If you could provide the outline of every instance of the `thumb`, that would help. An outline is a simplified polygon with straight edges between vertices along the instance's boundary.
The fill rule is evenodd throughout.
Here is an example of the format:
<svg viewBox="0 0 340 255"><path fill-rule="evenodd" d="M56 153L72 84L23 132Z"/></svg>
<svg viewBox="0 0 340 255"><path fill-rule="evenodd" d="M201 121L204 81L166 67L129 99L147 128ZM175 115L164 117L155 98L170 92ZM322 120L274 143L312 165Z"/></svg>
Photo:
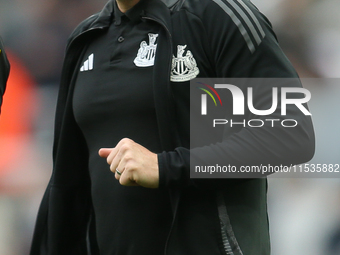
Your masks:
<svg viewBox="0 0 340 255"><path fill-rule="evenodd" d="M112 148L101 148L98 153L100 157L105 158L107 158L108 157L112 150Z"/></svg>

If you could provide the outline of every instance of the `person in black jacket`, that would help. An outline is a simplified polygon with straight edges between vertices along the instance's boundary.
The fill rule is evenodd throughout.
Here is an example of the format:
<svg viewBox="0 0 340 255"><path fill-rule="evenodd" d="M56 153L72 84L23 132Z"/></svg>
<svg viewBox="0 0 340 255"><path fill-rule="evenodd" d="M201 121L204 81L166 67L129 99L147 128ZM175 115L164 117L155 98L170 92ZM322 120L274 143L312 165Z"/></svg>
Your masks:
<svg viewBox="0 0 340 255"><path fill-rule="evenodd" d="M311 119L292 105L288 105L287 118L298 119L299 125L291 130L269 127L251 130L247 128L225 130L221 143L190 149L190 107L189 82L196 77L297 78L296 72L279 47L269 22L248 0L110 0L101 12L90 17L81 23L70 37L66 52L61 80L55 123L55 132L53 154L53 172L39 210L30 255L55 254L136 254L140 255L161 254L174 255L191 254L270 255L270 247L266 200L267 182L265 178L200 180L190 178L190 157L204 159L204 155L212 155L222 158L231 165L251 165L260 162L275 162L283 164L297 164L310 160L314 152L314 134ZM270 109L271 103L271 87L283 85L273 84L269 86L257 86L256 93L264 109ZM233 106L231 101L226 103L227 108Z"/></svg>
<svg viewBox="0 0 340 255"><path fill-rule="evenodd" d="M10 65L5 52L2 40L0 37L0 111L1 113L2 98L5 92L7 80L9 75L10 67Z"/></svg>

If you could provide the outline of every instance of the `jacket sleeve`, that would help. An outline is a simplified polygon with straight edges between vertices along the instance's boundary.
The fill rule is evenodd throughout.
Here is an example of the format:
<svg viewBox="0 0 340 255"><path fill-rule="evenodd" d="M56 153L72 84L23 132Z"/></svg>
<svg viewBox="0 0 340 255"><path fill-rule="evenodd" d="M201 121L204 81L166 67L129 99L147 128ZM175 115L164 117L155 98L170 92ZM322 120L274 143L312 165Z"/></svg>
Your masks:
<svg viewBox="0 0 340 255"><path fill-rule="evenodd" d="M84 137L74 118L72 107L72 89L69 88L75 84L72 82L73 70L78 70L77 66L78 58L73 57L72 62L64 63L61 83L59 89L58 99L55 122L53 153L53 171L38 212L30 253L32 255L86 254L88 254L88 245L92 246L92 233L89 232L94 229L89 227L89 223L93 214L92 207L90 176L88 170L88 151L86 142ZM94 16L80 24L69 39L69 43L75 35L83 30L86 25L93 20ZM66 58L72 54L75 56L77 52L73 49L66 54ZM79 47L78 51L80 52L83 48Z"/></svg>
<svg viewBox="0 0 340 255"><path fill-rule="evenodd" d="M10 69L10 65L4 50L3 44L1 38L0 39L0 111L1 113L2 98L4 94L6 87L6 85L9 74Z"/></svg>
<svg viewBox="0 0 340 255"><path fill-rule="evenodd" d="M280 48L270 23L264 15L258 11L254 5L246 0L214 0L209 3L202 14L201 20L205 27L206 37L210 38L209 45L213 64L216 77L253 78L295 78L295 82L289 84L283 79L281 83L268 86L255 85L254 102L259 102L259 109L269 109L272 104L272 87L282 88L290 86L301 87L297 73ZM236 167L258 165L262 164L285 165L297 164L306 162L313 157L315 148L315 141L313 128L310 116L305 116L295 105L287 105L287 114L284 119L294 119L298 121L299 125L293 128L285 128L281 126L256 128L244 127L234 132L225 131L221 142L193 149L178 148L170 152L163 152L158 155L161 187L182 186L193 185L201 187L219 187L218 183L236 183L238 179L190 179L190 160L206 166L210 162L224 162ZM269 116L257 116L247 111L244 116L244 120L255 119L265 119ZM280 107L269 117L277 119L282 119ZM279 97L278 106L281 106Z"/></svg>

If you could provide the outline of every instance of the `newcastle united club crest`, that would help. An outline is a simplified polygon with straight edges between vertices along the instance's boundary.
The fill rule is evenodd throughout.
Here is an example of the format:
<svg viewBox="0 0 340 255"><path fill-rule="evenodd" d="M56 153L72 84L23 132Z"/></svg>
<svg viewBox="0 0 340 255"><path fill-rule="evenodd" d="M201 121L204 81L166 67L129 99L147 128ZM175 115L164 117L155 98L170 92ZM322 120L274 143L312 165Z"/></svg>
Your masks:
<svg viewBox="0 0 340 255"><path fill-rule="evenodd" d="M194 59L193 55L190 50L187 50L185 56L183 56L187 45L178 45L177 48L177 57L173 56L171 72L170 80L173 82L181 82L188 81L195 78L199 74L199 70L197 66L196 60Z"/></svg>
<svg viewBox="0 0 340 255"><path fill-rule="evenodd" d="M153 66L154 64L155 56L156 52L157 44L155 44L158 34L154 34L150 33L148 34L149 38L149 43L148 45L146 41L142 41L140 45L140 47L138 51L137 56L134 61L135 65L138 67L146 67Z"/></svg>

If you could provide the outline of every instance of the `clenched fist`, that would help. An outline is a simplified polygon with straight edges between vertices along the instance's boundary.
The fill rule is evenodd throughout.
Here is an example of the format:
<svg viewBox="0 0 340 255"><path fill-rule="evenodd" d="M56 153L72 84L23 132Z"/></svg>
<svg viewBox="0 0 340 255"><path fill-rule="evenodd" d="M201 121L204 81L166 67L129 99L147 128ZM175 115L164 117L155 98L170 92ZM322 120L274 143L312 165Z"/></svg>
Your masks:
<svg viewBox="0 0 340 255"><path fill-rule="evenodd" d="M110 166L110 170L115 174L115 178L119 181L121 185L128 186L142 186L148 188L158 188L159 184L159 178L158 161L157 154L153 153L144 147L130 139L124 138L113 148L103 148L99 150L99 155L102 157L107 159L107 162ZM121 175L117 174L117 169Z"/></svg>

